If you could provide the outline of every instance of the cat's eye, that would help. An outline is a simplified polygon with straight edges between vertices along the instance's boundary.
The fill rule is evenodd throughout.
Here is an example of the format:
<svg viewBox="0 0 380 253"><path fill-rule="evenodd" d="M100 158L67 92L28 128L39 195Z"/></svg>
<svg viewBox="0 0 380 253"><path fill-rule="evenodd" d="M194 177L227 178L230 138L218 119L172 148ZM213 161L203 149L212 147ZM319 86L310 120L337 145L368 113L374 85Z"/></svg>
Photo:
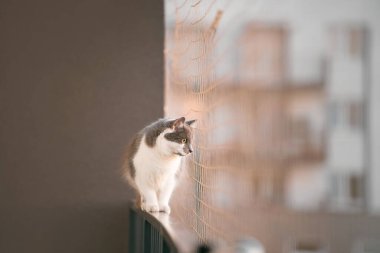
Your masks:
<svg viewBox="0 0 380 253"><path fill-rule="evenodd" d="M184 145L187 141L187 139L182 139L181 141Z"/></svg>

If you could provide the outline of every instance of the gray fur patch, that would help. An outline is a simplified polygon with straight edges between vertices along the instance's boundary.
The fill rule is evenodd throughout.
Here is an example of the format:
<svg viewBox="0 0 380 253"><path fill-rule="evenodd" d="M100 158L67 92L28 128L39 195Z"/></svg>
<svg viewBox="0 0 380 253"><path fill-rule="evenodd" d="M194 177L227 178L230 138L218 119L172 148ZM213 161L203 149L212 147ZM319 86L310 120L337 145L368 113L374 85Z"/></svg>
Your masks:
<svg viewBox="0 0 380 253"><path fill-rule="evenodd" d="M145 138L146 144L150 147L154 147L154 146L156 143L157 137L166 129L171 127L172 122L164 119L161 119L144 128Z"/></svg>
<svg viewBox="0 0 380 253"><path fill-rule="evenodd" d="M169 133L165 134L165 138L170 141L180 143L182 142L182 139L186 139L189 141L191 141L192 137L192 132L190 128L191 127L185 126L184 127L176 129L176 131L172 133Z"/></svg>
<svg viewBox="0 0 380 253"><path fill-rule="evenodd" d="M167 140L181 144L182 143L184 144L183 151L187 154L191 153L193 151L191 143L192 143L192 138L193 136L191 127L190 127L186 124L184 124L183 127L176 128L174 132L165 134L164 136Z"/></svg>
<svg viewBox="0 0 380 253"><path fill-rule="evenodd" d="M134 179L136 174L136 170L134 165L133 163L133 159L138 149L141 142L142 136L143 138L143 133L140 132L134 137L132 141L129 145L126 153L126 157L127 169L126 173L130 173L129 174L132 179Z"/></svg>

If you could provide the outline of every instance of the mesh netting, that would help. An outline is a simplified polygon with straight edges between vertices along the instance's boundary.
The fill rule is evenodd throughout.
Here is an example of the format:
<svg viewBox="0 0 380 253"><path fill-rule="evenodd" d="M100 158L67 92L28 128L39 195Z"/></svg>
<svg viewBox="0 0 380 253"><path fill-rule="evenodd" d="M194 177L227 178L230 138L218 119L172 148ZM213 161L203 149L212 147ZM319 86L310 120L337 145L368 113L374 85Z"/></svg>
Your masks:
<svg viewBox="0 0 380 253"><path fill-rule="evenodd" d="M168 117L184 116L188 119L198 119L195 129L194 154L185 160L182 178L171 202L176 216L193 229L201 242L217 242L226 251L231 251L236 241L248 236L256 237L265 245L268 252L296 252L293 250L327 250L335 233L345 230L336 240L338 244L332 252L342 252L347 249L338 245L354 235L354 224L364 223L363 216L333 218L321 211L334 207L334 203L345 208L362 208L363 193L359 191L363 180L360 173L346 175L354 175L350 197L340 203L340 197L326 197L329 180L340 173L325 174L327 152L334 153L328 147L327 131L333 132L326 114L326 106L334 107L336 98L325 86L333 87L326 78L326 59L318 59L317 64L304 66L300 74L310 73L309 78L289 79L288 58L289 50L287 46L289 33L288 27L278 22L263 22L252 17L257 1L183 0L175 2L167 0L165 54L166 58L165 113ZM345 39L353 37L349 43L356 51L357 61L362 61L359 41L365 37L360 27L338 27ZM363 108L363 97L359 97L347 107L353 121L360 121ZM288 207L315 211L312 215L295 214ZM246 2L250 12L250 20L244 14ZM340 57L333 54L329 55L331 64ZM334 32L332 38L340 33Z"/></svg>
<svg viewBox="0 0 380 253"><path fill-rule="evenodd" d="M251 220L251 206L264 208L269 203L273 204L281 200L281 174L274 172L284 166L285 160L284 146L287 140L283 138L289 129L278 123L283 123L284 95L278 91L262 89L258 85L242 86L237 79L234 63L228 61L237 56L231 55L230 51L236 51L236 44L225 42L223 38L224 34L231 31L227 28L223 29L220 23L230 3L213 0L202 0L198 1L185 1L176 6L173 27L168 27L166 56L167 62L166 100L165 113L171 116L185 116L189 119L198 119L195 131L194 155L186 160L186 168L184 178L177 190L173 202L178 216L196 232L201 241L216 241L228 248L242 235L250 234L247 220ZM274 71L253 73L258 84L261 79L265 87L274 85L282 78L281 57L279 53L271 64L275 64ZM279 44L273 47L281 46L282 30L264 30L270 36L280 36ZM248 62L244 59L241 64L254 65L254 62ZM261 27L251 27L256 32L260 32ZM266 43L259 38L258 43ZM251 54L255 54L255 48L253 48ZM244 45L244 37L240 43ZM257 49L264 45L258 45ZM257 119L261 120L259 125Z"/></svg>

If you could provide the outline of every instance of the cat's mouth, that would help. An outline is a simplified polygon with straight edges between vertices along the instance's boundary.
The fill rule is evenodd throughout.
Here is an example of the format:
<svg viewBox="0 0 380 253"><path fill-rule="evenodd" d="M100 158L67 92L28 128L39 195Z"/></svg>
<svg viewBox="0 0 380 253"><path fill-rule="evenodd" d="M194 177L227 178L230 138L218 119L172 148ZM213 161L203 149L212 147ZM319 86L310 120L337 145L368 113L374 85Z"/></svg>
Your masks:
<svg viewBox="0 0 380 253"><path fill-rule="evenodd" d="M174 154L181 156L186 156L187 154L182 153L178 152Z"/></svg>

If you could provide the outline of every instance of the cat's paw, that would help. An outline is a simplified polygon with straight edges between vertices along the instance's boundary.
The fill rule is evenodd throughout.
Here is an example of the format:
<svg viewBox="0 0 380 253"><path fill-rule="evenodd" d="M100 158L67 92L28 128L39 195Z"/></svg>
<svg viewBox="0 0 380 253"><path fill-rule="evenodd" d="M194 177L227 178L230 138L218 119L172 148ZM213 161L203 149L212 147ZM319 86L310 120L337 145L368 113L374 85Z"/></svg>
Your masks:
<svg viewBox="0 0 380 253"><path fill-rule="evenodd" d="M160 210L158 205L152 204L148 204L144 203L141 205L141 209L144 211L149 212L159 212Z"/></svg>
<svg viewBox="0 0 380 253"><path fill-rule="evenodd" d="M167 205L160 205L159 207L159 211L162 212L169 214L171 213L171 208Z"/></svg>

